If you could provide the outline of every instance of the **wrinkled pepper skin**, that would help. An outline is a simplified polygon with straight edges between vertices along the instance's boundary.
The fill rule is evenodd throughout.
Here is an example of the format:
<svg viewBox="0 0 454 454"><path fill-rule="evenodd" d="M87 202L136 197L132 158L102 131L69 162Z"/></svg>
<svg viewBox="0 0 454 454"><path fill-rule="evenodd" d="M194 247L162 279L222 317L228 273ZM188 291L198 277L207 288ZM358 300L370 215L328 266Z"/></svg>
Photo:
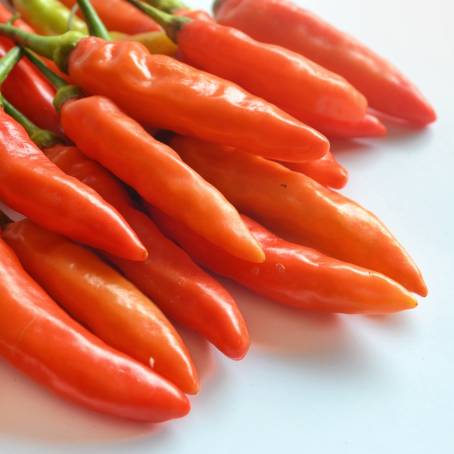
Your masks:
<svg viewBox="0 0 454 454"><path fill-rule="evenodd" d="M70 55L68 68L71 80L88 93L109 97L122 109L138 121L147 126L170 130L209 141L238 147L247 152L259 154L272 159L295 162L321 158L329 148L329 143L321 134L306 126L271 104L248 93L235 84L195 69L168 56L152 55L139 43L129 42L107 42L94 36L80 40Z"/></svg>
<svg viewBox="0 0 454 454"><path fill-rule="evenodd" d="M348 180L348 172L335 158L332 153L329 152L319 160L306 162L307 163L283 163L289 168L294 171L303 173L324 186L330 187L336 189L340 189L344 187Z"/></svg>
<svg viewBox="0 0 454 454"><path fill-rule="evenodd" d="M277 163L226 147L222 147L183 137L175 137L170 143L184 161L220 190L237 208L277 232L284 237L313 248L333 257L383 274L397 281L409 290L425 296L427 290L420 272L411 258L378 218L351 200L320 185L303 174L292 171Z"/></svg>
<svg viewBox="0 0 454 454"><path fill-rule="evenodd" d="M240 359L245 356L249 347L249 337L246 324L234 300L224 287L194 263L188 255L172 241L163 235L149 217L133 207L125 190L113 176L96 162L89 159L74 147L58 145L46 150L46 155L63 171L90 186L121 213L132 227L150 253L149 258L143 262L134 262L109 256L109 260L132 282L156 303L165 314L209 340L222 352L233 359Z"/></svg>
<svg viewBox="0 0 454 454"><path fill-rule="evenodd" d="M259 294L284 304L312 311L357 314L385 314L414 308L417 304L412 295L397 283L378 273L337 260L322 254L315 250L283 240L250 219L243 216L243 220L264 250L267 258L264 263L255 265L237 259L213 246L181 224L173 220L156 210L152 210L153 217L164 232L176 241L197 261L203 266L221 275L232 279Z"/></svg>
<svg viewBox="0 0 454 454"><path fill-rule="evenodd" d="M253 94L269 101L299 120L326 134L324 123L352 123L361 121L366 114L367 102L363 95L344 79L300 55L280 47L262 43L251 38L242 32L231 27L222 26L213 21L193 20L182 25L177 38L180 53L184 61L198 68L234 82Z"/></svg>
<svg viewBox="0 0 454 454"><path fill-rule="evenodd" d="M10 248L0 239L0 340L0 353L7 361L33 379L59 395L91 409L108 414L143 421L158 422L187 415L190 405L186 397L182 392L148 368L109 347L68 316L32 279L24 270L19 261Z"/></svg>
<svg viewBox="0 0 454 454"><path fill-rule="evenodd" d="M59 169L33 144L22 126L0 110L0 199L10 207L34 221L38 224L80 242L132 260L145 260L147 252L137 237L118 212L91 189L74 178L68 176Z"/></svg>
<svg viewBox="0 0 454 454"><path fill-rule="evenodd" d="M122 180L134 188L148 201L158 207L171 216L185 223L206 238L233 254L254 262L264 261L263 253L242 222L238 213L222 194L184 163L170 147L156 140L135 121L122 112L112 101L99 95L65 102L61 111L61 124L65 133L83 153L100 163Z"/></svg>
<svg viewBox="0 0 454 454"><path fill-rule="evenodd" d="M154 371L179 387L184 392L194 394L199 388L197 373L189 353L180 336L158 308L144 295L126 279L90 251L58 235L48 231L27 220L9 224L4 231L3 238L16 254L27 272L34 278L55 301L75 319L110 346L147 365L152 367Z"/></svg>
<svg viewBox="0 0 454 454"><path fill-rule="evenodd" d="M160 27L150 18L136 9L125 0L90 0L106 27L110 30L130 34L135 34L161 30ZM61 0L66 6L71 7L75 5L77 0Z"/></svg>
<svg viewBox="0 0 454 454"><path fill-rule="evenodd" d="M433 109L413 84L393 65L354 38L336 28L312 13L286 0L217 0L215 8L215 17L219 23L237 28L260 41L281 46L303 55L330 70L343 76L367 97L370 107L420 126L436 121L436 115Z"/></svg>
<svg viewBox="0 0 454 454"><path fill-rule="evenodd" d="M11 0L18 13L40 34L49 35L60 34L68 31L69 20L71 15L70 10L58 0ZM71 30L75 30L84 33L88 33L87 28L84 22L75 15L71 21Z"/></svg>
<svg viewBox="0 0 454 454"><path fill-rule="evenodd" d="M58 116L53 105L53 101L55 94L55 90L31 63L27 59L22 58L12 71L7 79L2 86L2 93L19 109L29 118L41 127L56 132L60 131ZM4 37L0 37L0 58L4 56L14 45L11 40ZM11 13L0 3L0 23L4 23L11 19ZM28 31L33 31L23 21L15 20L14 25Z"/></svg>

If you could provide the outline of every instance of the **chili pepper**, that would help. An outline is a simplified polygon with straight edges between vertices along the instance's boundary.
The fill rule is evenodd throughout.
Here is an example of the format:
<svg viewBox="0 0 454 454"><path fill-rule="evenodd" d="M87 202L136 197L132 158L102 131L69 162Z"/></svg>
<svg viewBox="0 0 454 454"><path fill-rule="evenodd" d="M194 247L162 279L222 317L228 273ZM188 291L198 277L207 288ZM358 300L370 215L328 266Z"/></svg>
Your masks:
<svg viewBox="0 0 454 454"><path fill-rule="evenodd" d="M348 171L342 166L338 162L330 151L325 156L318 160L305 163L285 163L285 165L293 171L300 172L310 177L322 185L334 188L339 189L345 186L348 180Z"/></svg>
<svg viewBox="0 0 454 454"><path fill-rule="evenodd" d="M130 5L124 0L91 0L91 2L104 23L109 30L130 34L136 34L160 30L160 26L147 16ZM76 0L62 0L62 3L69 7L73 7L77 2Z"/></svg>
<svg viewBox="0 0 454 454"><path fill-rule="evenodd" d="M3 93L8 97L29 117L41 127L57 132L59 129L58 117L52 103L55 95L55 90L25 58L22 58L12 71L10 75L5 81L2 87ZM14 45L10 40L2 37L0 40L0 58L4 56ZM12 17L11 13L0 3L0 24L9 21ZM13 23L27 31L31 30L24 22L17 20Z"/></svg>
<svg viewBox="0 0 454 454"><path fill-rule="evenodd" d="M419 125L425 125L436 120L436 115L433 109L414 85L397 69L387 61L354 38L336 28L307 10L303 9L292 3L284 0L217 0L214 6L215 16L219 23L237 28L260 41L281 46L298 53L343 76L366 96L371 107L383 112Z"/></svg>
<svg viewBox="0 0 454 454"><path fill-rule="evenodd" d="M69 32L59 37L46 37L29 34L8 25L0 25L0 33L10 36L45 57L55 58L61 68L67 70L71 80L87 92L111 97L120 107L145 125L174 130L215 142L228 144L278 160L296 162L319 158L328 150L329 144L325 138L314 130L297 121L271 104L253 96L231 83L194 69L169 57L161 55L150 55L146 49L138 43L126 42L108 42L94 37L86 38L76 32Z"/></svg>
<svg viewBox="0 0 454 454"><path fill-rule="evenodd" d="M94 161L90 160L74 147L58 144L45 149L46 156L62 170L89 186L117 209L134 229L147 249L152 251L152 257L143 262L133 262L109 256L109 260L132 282L147 295L169 316L205 337L227 355L235 359L241 359L246 353L249 346L249 338L247 328L242 316L235 302L228 292L215 280L196 265L184 251L164 236L147 216L134 208L125 189L114 178L109 172ZM48 141L50 133L39 128L13 109L15 117L22 123L31 137L35 139L37 145L43 147Z"/></svg>
<svg viewBox="0 0 454 454"><path fill-rule="evenodd" d="M108 257L124 275L155 302L166 315L201 334L227 355L235 359L240 359L245 355L249 346L249 338L246 325L236 303L230 295L219 283L197 266L183 250L164 236L147 216L133 207L126 192L112 176L96 162L90 160L74 147L58 145L46 150L47 156L66 173L89 185L120 211L127 221L134 229L143 243L152 254L145 262L133 262L112 257Z"/></svg>
<svg viewBox="0 0 454 454"><path fill-rule="evenodd" d="M264 255L242 222L234 207L212 186L206 182L181 160L175 152L166 145L156 140L137 123L126 115L112 102L106 98L95 96L79 99L80 92L57 77L41 64L37 62L54 82L63 89L62 96L55 101L61 108L61 125L68 137L78 146L81 151L102 164L120 178L134 188L148 201L155 204L169 214L190 225L193 229L233 254L252 261L264 261ZM92 134L93 128L97 130L96 136Z"/></svg>
<svg viewBox="0 0 454 454"><path fill-rule="evenodd" d="M38 33L47 35L60 34L70 30L75 30L83 33L87 33L87 28L85 23L76 16L71 18L71 12L59 0L12 0L13 5L21 15Z"/></svg>
<svg viewBox="0 0 454 454"><path fill-rule="evenodd" d="M231 148L206 143L193 139L176 137L170 143L184 161L220 190L239 210L261 222L287 238L318 250L337 259L379 272L395 280L410 290L425 296L427 289L418 268L402 247L377 217L349 199L320 185L311 179L300 173L294 172L277 163L269 161L257 156L239 152Z"/></svg>
<svg viewBox="0 0 454 454"><path fill-rule="evenodd" d="M14 251L26 270L46 291L55 300L72 316L102 340L112 347L147 365L151 364L155 372L169 380L186 393L196 393L199 388L197 373L189 353L180 336L158 308L144 295L126 279L91 252L58 235L42 229L28 220L8 224L4 231L3 238Z"/></svg>
<svg viewBox="0 0 454 454"><path fill-rule="evenodd" d="M322 254L315 250L283 240L250 219L243 216L244 221L266 253L267 260L260 264L250 264L221 251L182 225L156 210L150 209L153 217L163 231L176 241L196 260L203 266L221 275L232 279L259 294L283 304L314 311L362 314L385 314L414 308L417 304L412 295L401 286L383 275L360 267L337 260Z"/></svg>
<svg viewBox="0 0 454 454"><path fill-rule="evenodd" d="M184 416L190 410L190 405L185 395L175 387L152 371L117 351L109 347L69 317L32 279L24 270L19 261L10 248L0 238L0 301L0 354L13 365L38 382L60 395L92 409L109 414L133 419L157 422Z"/></svg>
<svg viewBox="0 0 454 454"><path fill-rule="evenodd" d="M109 205L93 191L73 178L68 177L46 158L43 154L31 141L23 127L16 122L0 108L0 199L12 208L51 230L64 234L76 240L108 251L116 255L142 261L146 257L147 253L135 234L115 209ZM20 51L14 47L0 61L0 82L4 80L11 68L20 57Z"/></svg>
<svg viewBox="0 0 454 454"><path fill-rule="evenodd" d="M283 48L262 43L253 39L236 29L218 24L214 21L196 20L169 15L139 0L127 0L159 22L172 40L178 43L179 52L184 61L198 68L237 83L250 92L273 103L299 120L325 133L329 133L332 129L339 130L346 124L355 124L361 122L366 114L367 102L363 95L344 79L300 55Z"/></svg>
<svg viewBox="0 0 454 454"><path fill-rule="evenodd" d="M51 35L55 35L63 33L68 30L68 25L71 15L71 11L59 1L55 0L33 0L30 2L27 0L13 0L17 8L23 16L27 18L41 34ZM176 46L167 36L163 31L155 31L132 35L119 32L110 32L111 39L125 41L125 40L141 42L150 52L156 54L175 55L176 51ZM81 19L73 16L72 21L73 26L70 28L87 34L87 28L85 24Z"/></svg>

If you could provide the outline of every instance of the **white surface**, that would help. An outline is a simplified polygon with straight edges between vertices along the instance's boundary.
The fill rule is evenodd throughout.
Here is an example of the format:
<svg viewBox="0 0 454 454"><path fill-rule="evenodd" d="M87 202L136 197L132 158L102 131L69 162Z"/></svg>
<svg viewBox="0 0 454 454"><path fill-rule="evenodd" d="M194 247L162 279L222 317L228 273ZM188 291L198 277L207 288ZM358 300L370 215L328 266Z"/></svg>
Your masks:
<svg viewBox="0 0 454 454"><path fill-rule="evenodd" d="M202 375L202 394L192 399L193 410L186 419L154 427L105 418L80 409L51 396L4 364L0 362L0 452L169 453L221 453L399 454L454 453L454 328L454 259L453 149L454 145L454 36L452 22L454 10L452 1L376 0L307 0L306 5L359 37L387 56L413 78L437 108L439 120L433 127L421 132L392 128L386 140L343 146L337 155L350 170L351 180L345 192L381 216L422 267L430 289L430 296L413 312L386 318L349 317L320 317L297 312L259 299L238 288L233 289L249 323L253 344L249 356L239 364L227 360L194 335L186 336ZM208 1L193 1L193 5L208 5Z"/></svg>

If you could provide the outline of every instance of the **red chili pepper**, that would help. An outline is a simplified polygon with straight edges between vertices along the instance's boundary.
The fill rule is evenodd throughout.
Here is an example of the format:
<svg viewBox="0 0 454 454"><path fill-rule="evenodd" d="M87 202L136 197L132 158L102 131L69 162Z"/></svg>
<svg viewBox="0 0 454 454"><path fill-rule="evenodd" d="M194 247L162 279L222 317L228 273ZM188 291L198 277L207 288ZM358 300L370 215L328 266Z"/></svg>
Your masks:
<svg viewBox="0 0 454 454"><path fill-rule="evenodd" d="M250 92L273 103L294 117L326 134L333 130L339 134L343 127L349 130L364 120L368 102L358 91L343 78L329 71L300 55L283 48L262 43L233 28L217 24L213 21L195 20L170 15L156 9L139 0L128 0L159 22L171 39L178 43L179 52L185 62L216 75L235 82ZM357 129L366 130L357 125Z"/></svg>
<svg viewBox="0 0 454 454"><path fill-rule="evenodd" d="M48 160L38 148L31 141L24 128L0 109L0 199L12 208L42 225L76 240L108 251L116 255L142 261L146 257L147 253L135 234L115 209L109 205L94 191L72 178L67 176ZM0 60L0 82L3 80L20 57L20 51L15 48Z"/></svg>
<svg viewBox="0 0 454 454"><path fill-rule="evenodd" d="M3 84L2 91L16 106L41 127L57 132L59 128L58 116L52 103L55 95L55 90L35 68L23 57L12 71L10 75ZM0 57L3 57L14 45L10 40L2 37L0 40ZM11 19L12 15L0 2L0 23L5 23ZM23 22L17 19L14 24L26 31L33 31Z"/></svg>
<svg viewBox="0 0 454 454"><path fill-rule="evenodd" d="M200 389L197 372L187 348L179 335L161 311L142 293L131 283L92 252L56 234L41 228L28 220L10 223L4 229L3 238L17 255L25 269L49 294L55 301L75 319L110 346L145 364L177 386L184 392L194 394Z"/></svg>
<svg viewBox="0 0 454 454"><path fill-rule="evenodd" d="M217 0L214 6L215 16L219 23L237 28L260 41L281 46L298 53L343 76L367 97L370 106L383 112L419 125L425 125L436 120L436 115L433 109L417 89L403 74L387 61L354 38L336 28L307 10L303 9L288 1L282 0Z"/></svg>
<svg viewBox="0 0 454 454"><path fill-rule="evenodd" d="M206 143L193 139L176 137L170 143L184 161L220 190L239 210L251 216L287 238L318 250L337 259L379 272L395 280L410 290L425 296L428 292L419 270L408 254L378 218L351 200L320 185L304 175L290 170L280 164L226 147Z"/></svg>
<svg viewBox="0 0 454 454"><path fill-rule="evenodd" d="M190 410L190 405L185 395L175 387L152 371L122 354L110 348L64 313L36 283L25 272L11 249L0 239L0 340L0 354L13 365L35 380L61 396L100 412L133 419L157 422L184 416Z"/></svg>
<svg viewBox="0 0 454 454"><path fill-rule="evenodd" d="M46 150L46 155L60 168L66 173L89 185L119 210L138 235L144 245L150 252L150 258L143 262L134 262L120 259L110 256L109 260L117 266L125 276L156 303L166 315L200 334L211 342L225 354L235 359L241 359L246 353L249 346L249 336L245 322L233 298L219 283L195 264L186 253L173 242L166 238L146 215L133 207L126 192L110 173L95 162L90 160L74 147L57 145Z"/></svg>
<svg viewBox="0 0 454 454"><path fill-rule="evenodd" d="M78 32L69 32L59 36L39 36L26 33L11 26L0 24L0 33L11 37L44 56L57 59L61 68L67 70L71 80L88 93L101 95L109 97L134 118L147 126L169 129L215 142L237 146L246 151L282 161L297 162L320 158L329 148L329 143L324 137L264 100L251 95L234 84L203 72L163 55L151 55L141 44L130 42L110 42L94 37L86 38Z"/></svg>
<svg viewBox="0 0 454 454"><path fill-rule="evenodd" d="M91 2L104 23L109 30L131 34L135 34L140 33L160 30L160 26L147 16L128 4L126 0L91 0ZM78 2L75 0L59 0L70 8Z"/></svg>
<svg viewBox="0 0 454 454"><path fill-rule="evenodd" d="M303 173L322 185L336 189L340 189L345 186L348 180L348 171L342 166L338 162L330 151L325 156L318 160L305 163L285 163L284 165L294 171Z"/></svg>
<svg viewBox="0 0 454 454"><path fill-rule="evenodd" d="M176 241L196 260L203 266L219 274L232 279L260 294L283 304L314 311L362 314L385 314L414 308L417 304L411 294L398 284L381 274L334 259L309 248L283 240L250 219L243 216L243 220L264 250L267 258L265 262L257 265L248 263L233 257L215 247L182 225L154 209L150 209L153 217L163 231Z"/></svg>

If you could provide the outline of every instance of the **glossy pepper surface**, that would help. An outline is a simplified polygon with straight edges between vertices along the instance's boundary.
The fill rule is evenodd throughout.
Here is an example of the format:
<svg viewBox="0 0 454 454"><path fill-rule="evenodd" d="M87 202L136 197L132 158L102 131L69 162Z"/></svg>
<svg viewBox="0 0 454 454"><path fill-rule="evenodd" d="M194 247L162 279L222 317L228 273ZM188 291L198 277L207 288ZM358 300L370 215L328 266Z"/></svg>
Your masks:
<svg viewBox="0 0 454 454"><path fill-rule="evenodd" d="M260 294L283 304L314 311L365 314L381 314L411 309L417 305L412 295L401 286L390 279L378 273L337 260L322 254L315 250L283 240L250 219L243 216L243 220L264 250L267 258L264 263L255 265L237 259L217 249L181 224L154 210L154 218L163 231L176 241L196 260L202 265L215 272L232 279Z"/></svg>
<svg viewBox="0 0 454 454"><path fill-rule="evenodd" d="M200 334L211 342L225 354L235 359L241 359L246 353L249 346L249 336L245 322L234 300L224 287L194 263L188 255L172 241L164 236L148 216L134 208L125 190L113 176L96 162L89 159L74 147L56 145L46 150L46 155L60 168L66 173L89 185L107 201L117 208L138 235L141 241L150 252L149 258L143 262L134 262L109 256L109 260L132 282L155 302L167 316Z"/></svg>
<svg viewBox="0 0 454 454"><path fill-rule="evenodd" d="M0 199L12 208L47 228L86 244L108 251L113 254L135 260L142 260L146 258L147 253L135 234L116 210L108 204L94 191L74 178L68 176L55 166L33 143L23 127L0 109Z"/></svg>
<svg viewBox="0 0 454 454"><path fill-rule="evenodd" d="M187 393L196 393L199 388L197 373L189 353L180 336L159 309L144 295L125 278L90 251L58 235L48 231L27 220L9 224L4 231L3 238L15 252L25 269L46 291L59 304L73 317L110 346L145 364Z"/></svg>
<svg viewBox="0 0 454 454"><path fill-rule="evenodd" d="M303 174L292 171L277 163L226 147L222 147L187 138L177 137L171 141L171 145L187 163L221 191L238 209L295 242L314 248L337 259L379 272L395 280L410 290L425 296L427 289L417 266L402 247L378 218L351 200L320 185Z"/></svg>
<svg viewBox="0 0 454 454"><path fill-rule="evenodd" d="M356 124L364 120L366 114L367 102L363 95L359 92L343 78L298 54L278 46L270 45L257 41L235 28L224 26L212 21L193 19L165 14L139 0L128 0L132 3L150 14L155 20L160 21L162 26L178 44L179 53L184 61L196 67L237 83L250 92L271 102L301 121L326 134L340 130L350 124Z"/></svg>
<svg viewBox="0 0 454 454"><path fill-rule="evenodd" d="M2 86L2 92L24 113L41 127L57 132L59 128L58 116L52 103L55 95L55 90L44 78L30 63L27 59L22 58L11 72L10 76L7 78ZM4 56L14 45L9 39L2 37L0 40L0 58ZM0 23L4 23L10 20L12 16L10 11L0 4ZM22 20L15 20L14 25L28 31L32 31Z"/></svg>
<svg viewBox="0 0 454 454"><path fill-rule="evenodd" d="M354 38L336 28L314 14L286 0L219 0L215 2L215 17L219 23L237 28L258 40L267 43L276 44L298 53L343 76L367 97L370 106L383 112L419 125L425 125L436 120L436 115L433 109L413 84L394 66L376 53Z"/></svg>
<svg viewBox="0 0 454 454"><path fill-rule="evenodd" d="M155 205L171 216L177 218L208 239L233 254L254 262L264 261L263 253L242 222L238 213L222 194L184 163L172 149L163 143L156 140L150 135L136 122L125 114L112 102L106 98L97 96L67 101L61 109L61 124L65 133L86 155L99 162L121 179L136 189L146 200Z"/></svg>
<svg viewBox="0 0 454 454"><path fill-rule="evenodd" d="M184 416L189 411L190 405L184 394L164 379L139 363L109 347L68 316L32 279L24 270L19 261L10 248L0 238L0 298L2 302L0 306L0 354L10 363L35 380L61 396L94 410L113 415L139 420L157 422Z"/></svg>
<svg viewBox="0 0 454 454"><path fill-rule="evenodd" d="M321 158L319 160L309 161L305 163L285 163L286 166L292 170L302 173L310 177L322 185L336 189L339 189L345 186L348 180L348 172L335 158L332 153L328 152Z"/></svg>
<svg viewBox="0 0 454 454"><path fill-rule="evenodd" d="M109 30L130 34L134 34L160 30L160 26L147 16L139 11L131 5L128 4L126 0L91 0L91 2L103 22ZM61 0L67 7L72 7L78 2L75 0Z"/></svg>
<svg viewBox="0 0 454 454"><path fill-rule="evenodd" d="M147 126L173 130L217 143L239 146L246 151L263 155L278 160L296 162L320 158L329 148L329 143L323 136L269 103L248 93L235 84L195 69L165 55L151 55L142 44L131 42L111 42L95 37L86 38L77 32L68 32L57 37L46 37L29 34L10 25L0 25L0 33L10 37L46 57L55 59L61 68L68 72L71 81L88 93L101 95L109 97L134 118Z"/></svg>

